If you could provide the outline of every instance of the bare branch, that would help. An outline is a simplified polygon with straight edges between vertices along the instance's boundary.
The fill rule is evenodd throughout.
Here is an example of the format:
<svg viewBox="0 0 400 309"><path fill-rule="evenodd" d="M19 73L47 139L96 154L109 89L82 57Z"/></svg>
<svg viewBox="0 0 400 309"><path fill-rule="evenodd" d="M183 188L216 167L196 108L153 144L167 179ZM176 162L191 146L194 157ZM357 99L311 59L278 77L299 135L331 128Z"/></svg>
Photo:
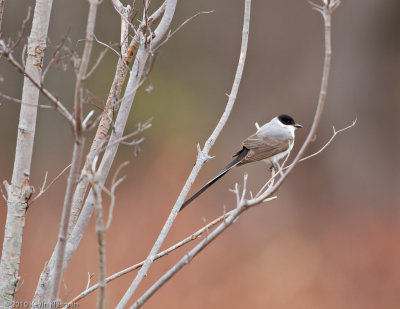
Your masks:
<svg viewBox="0 0 400 309"><path fill-rule="evenodd" d="M71 208L71 204L72 194L77 184L77 180L79 176L79 172L83 153L84 140L82 138L79 142L75 142L73 151L70 171L68 179L66 193L65 193L58 239L59 246L56 246L55 253L55 265L54 273L51 274L50 279L51 294L42 295L46 303L50 301L57 301L62 277L66 243L67 239L67 231Z"/></svg>
<svg viewBox="0 0 400 309"><path fill-rule="evenodd" d="M113 110L119 100L119 98L124 80L128 71L128 66L132 59L135 51L139 43L138 36L135 36L132 40L126 53L119 61L117 67L114 79L104 112L97 131L96 136L86 160L84 170L87 169L88 164L101 150L106 141L107 133L111 126L113 117ZM74 206L72 223L70 227L70 233L77 220L78 216L88 184L84 179L78 186L76 194L74 198ZM86 228L88 220L90 219L93 208L86 205L90 205L90 203L86 203L85 215L85 220L81 220L82 224L76 231L78 235L83 235L78 231ZM164 14L166 6L165 1L157 11L152 14L149 19L149 23L151 24L158 21ZM132 89L127 89L125 95L133 96L139 85L135 85ZM76 247L79 242L80 237L76 242ZM105 170L104 174L106 178L107 172ZM126 122L126 120L121 120L121 122Z"/></svg>
<svg viewBox="0 0 400 309"><path fill-rule="evenodd" d="M128 134L120 138L116 139L111 143L110 143L103 149L99 151L101 152L110 147L112 147L121 143L132 137L136 136L140 133L148 129L153 125L151 123L152 119L151 117L149 120L142 124L140 122L137 126L137 128L135 131Z"/></svg>
<svg viewBox="0 0 400 309"><path fill-rule="evenodd" d="M88 271L88 279L86 287L86 289L88 289L90 285L91 279L94 275L95 274L90 274Z"/></svg>
<svg viewBox="0 0 400 309"><path fill-rule="evenodd" d="M57 111L68 120L69 124L73 127L75 124L75 120L69 112L59 100L55 97L41 84L40 84L15 60L10 52L5 49L4 42L0 40L0 53L22 74L49 100ZM21 104L24 105L25 103Z"/></svg>
<svg viewBox="0 0 400 309"><path fill-rule="evenodd" d="M354 127L357 122L357 119L355 119L351 124L341 129L336 131L334 126L333 129L333 134L326 144L320 149L316 152L306 157L305 157L298 161L300 162L309 159L319 154L325 150L333 140L336 136L336 135L349 129L353 127Z"/></svg>
<svg viewBox="0 0 400 309"><path fill-rule="evenodd" d="M9 96L0 92L0 96L5 99L19 104L22 104L22 100ZM32 106L34 106L33 103Z"/></svg>
<svg viewBox="0 0 400 309"><path fill-rule="evenodd" d="M89 0L90 5L89 10L86 32L85 44L81 60L76 82L74 100L74 114L76 122L76 130L78 135L81 134L83 117L83 84L88 71L89 61L92 50L93 45L93 41L95 37L94 32L98 5L99 5L101 1L95 0Z"/></svg>
<svg viewBox="0 0 400 309"><path fill-rule="evenodd" d="M94 110L91 110L86 116L82 123L83 127L84 131L85 130L89 127L90 127L91 121L91 119L95 112Z"/></svg>
<svg viewBox="0 0 400 309"><path fill-rule="evenodd" d="M334 9L329 6L331 1L327 0L323 0L328 2L324 6L323 14L325 33L325 55L323 71L322 75L321 86L317 107L312 125L309 133L306 139L291 165L288 169L272 188L266 193L257 198L267 198L269 195L274 194L283 183L294 168L297 164L304 154L309 145L315 138L316 131L324 109L326 98L332 51L331 44L331 15ZM255 202L258 202L257 199L254 199Z"/></svg>
<svg viewBox="0 0 400 309"><path fill-rule="evenodd" d="M270 187L260 196L250 200L241 199L235 210L231 213L229 217L212 232L205 239L189 252L176 264L168 271L141 296L131 307L135 309L140 307L162 286L181 269L186 265L200 252L210 243L232 224L236 221L240 214L251 207L255 206L274 198L272 195L278 190L290 173L297 164L315 135L323 110L326 97L326 93L330 66L331 52L331 15L332 11L330 6L328 0L324 0L325 4L323 12L325 28L325 57L322 77L320 94L316 111L311 129L305 141L292 164L284 174L281 169L282 175L275 185ZM237 197L239 195L238 189L236 190ZM245 4L249 4L249 0ZM143 270L144 266L140 269Z"/></svg>
<svg viewBox="0 0 400 309"><path fill-rule="evenodd" d="M124 179L124 177L117 180L118 173L123 167L127 165L127 162L120 165L113 177L112 186L110 191L106 190L100 182L100 174L95 170L98 157L96 157L92 164L90 172L86 176L92 185L92 191L94 195L96 219L96 231L98 240L99 260L99 284L98 282L99 289L97 305L97 309L103 309L105 304L105 290L106 284L105 279L106 269L105 240L105 233L111 223L115 200L115 189ZM109 215L106 227L104 224L102 198L102 191L104 191L111 196L111 201L109 209Z"/></svg>
<svg viewBox="0 0 400 309"><path fill-rule="evenodd" d="M159 259L167 255L177 249L203 236L203 234L208 234L210 229L216 225L221 222L230 215L234 210L226 213L220 216L209 223L194 233L187 237L181 241L171 246L167 249L161 252L156 255L155 260ZM108 283L141 267L144 263L144 261L141 262L120 271L110 276L105 279L105 283ZM70 305L77 302L93 292L94 291L99 288L99 284L96 284L89 288L88 285L85 291L82 292L66 305Z"/></svg>
<svg viewBox="0 0 400 309"><path fill-rule="evenodd" d="M147 273L154 259L165 239L178 213L191 186L205 162L210 158L209 152L219 135L227 121L235 102L243 72L247 51L250 20L251 0L246 0L245 4L245 8L242 35L242 40L239 60L235 77L226 107L216 127L206 142L202 150L199 151L196 163L183 188L167 220L141 269L116 308L120 309L127 305L127 303ZM157 39L156 35L155 42Z"/></svg>
<svg viewBox="0 0 400 309"><path fill-rule="evenodd" d="M97 0L89 0L90 5L89 8L85 44L79 68L75 87L74 104L74 116L75 122L74 131L76 139L74 145L71 167L64 199L63 208L60 227L58 241L58 245L55 250L55 267L50 280L51 295L47 300L48 294L44 296L46 301L55 301L58 296L63 272L63 268L65 256L65 250L67 242L69 222L71 217L72 201L75 190L78 182L84 147L83 124L83 87L84 79L87 73L88 66L93 44L94 31L98 6L101 1Z"/></svg>
<svg viewBox="0 0 400 309"><path fill-rule="evenodd" d="M27 15L23 21L22 24L21 29L19 33L18 37L14 43L13 43L9 49L9 50L13 51L18 45L22 39L24 35L26 26L29 20L30 20L31 12L31 8L29 5Z"/></svg>
<svg viewBox="0 0 400 309"><path fill-rule="evenodd" d="M333 134L331 137L319 150L312 154L299 160L298 163L302 162L316 156L325 150L331 143L336 136L336 135L349 129L356 125L357 119L355 119L352 123L344 128L341 129L336 131L335 127L333 127ZM264 193L266 188L270 188L274 185L274 181L276 177L278 174L275 174L274 168L273 170L272 168L272 173L273 173L271 177L258 192L255 197L257 197ZM279 175L280 173L281 175L284 170L286 170L293 165L293 163L286 167L285 165L289 157L290 153L289 153L283 163L280 169L279 170Z"/></svg>
<svg viewBox="0 0 400 309"><path fill-rule="evenodd" d="M64 46L67 39L69 35L70 29L70 27L69 27L67 32L60 42L56 47L52 57L47 65L43 71L43 73L41 78L42 84L48 71L54 62L57 61L57 56L61 49L63 49Z"/></svg>
<svg viewBox="0 0 400 309"><path fill-rule="evenodd" d="M105 43L101 41L93 34L93 36L96 42L101 45L114 52L119 57L121 57L121 54L111 46L110 45Z"/></svg>
<svg viewBox="0 0 400 309"><path fill-rule="evenodd" d="M265 192L266 189L268 189L272 188L275 183L275 179L276 179L278 175L281 176L283 175L283 170L287 168L285 166L290 156L291 152L289 152L286 156L284 160L284 161L280 167L278 167L278 171L276 173L275 168L270 168L272 173L271 177L270 178L259 191L256 195L255 197L258 197ZM252 197L251 197L252 199L254 198Z"/></svg>
<svg viewBox="0 0 400 309"><path fill-rule="evenodd" d="M132 59L133 54L129 57L125 56L119 59L115 75L107 101L106 106L102 113L100 122L90 150L87 156L83 170L83 172L87 171L92 161L101 151L105 142L107 141L107 134L111 126L114 114L114 108L115 102L119 99L121 91L128 69L125 63L127 59ZM69 228L69 234L70 234L78 218L80 211L89 182L83 178L77 188L73 200L73 208L71 214L71 222Z"/></svg>
<svg viewBox="0 0 400 309"><path fill-rule="evenodd" d="M23 103L22 100L12 97L0 92L0 97L4 97L3 98L12 102L17 103L23 105L29 106L36 107L44 109L54 109L54 106L44 105L42 105L38 104L38 105L27 103Z"/></svg>
<svg viewBox="0 0 400 309"><path fill-rule="evenodd" d="M251 206L245 206L242 204L236 208L223 217L223 222L214 230L210 233L207 234L206 238L197 245L191 250L184 255L178 263L177 263L167 272L140 297L130 308L133 309L139 308L162 286L175 274L186 265L190 263L193 258L199 253L218 236L236 221L241 213ZM272 197L267 200L269 201L277 197Z"/></svg>

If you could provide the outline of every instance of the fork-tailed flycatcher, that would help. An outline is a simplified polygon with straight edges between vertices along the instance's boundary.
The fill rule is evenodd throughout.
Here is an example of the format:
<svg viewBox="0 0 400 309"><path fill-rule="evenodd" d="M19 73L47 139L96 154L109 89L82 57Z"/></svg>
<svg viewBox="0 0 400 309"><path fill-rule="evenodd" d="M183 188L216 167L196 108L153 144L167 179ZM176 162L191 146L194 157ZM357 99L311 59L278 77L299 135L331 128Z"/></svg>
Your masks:
<svg viewBox="0 0 400 309"><path fill-rule="evenodd" d="M278 165L278 161L286 156L292 150L294 142L296 128L302 128L302 125L296 124L294 120L291 116L284 114L276 117L258 129L257 132L246 139L242 143L242 149L235 154L233 161L228 164L221 173L211 180L198 191L185 201L180 209L180 211L190 204L195 199L214 183L228 172L233 167L253 162L262 160L268 163L272 168L276 168Z"/></svg>

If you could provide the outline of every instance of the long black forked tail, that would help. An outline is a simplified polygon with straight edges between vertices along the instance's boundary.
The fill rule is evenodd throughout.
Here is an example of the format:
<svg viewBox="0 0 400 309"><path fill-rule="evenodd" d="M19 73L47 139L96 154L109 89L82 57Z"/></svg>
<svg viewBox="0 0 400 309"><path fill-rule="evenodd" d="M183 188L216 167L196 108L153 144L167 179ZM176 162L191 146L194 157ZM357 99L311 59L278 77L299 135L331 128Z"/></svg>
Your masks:
<svg viewBox="0 0 400 309"><path fill-rule="evenodd" d="M183 203L182 206L179 211L181 211L187 206L195 199L205 191L213 184L218 180L224 176L228 171L239 163L240 163L242 159L246 156L249 150L247 148L243 147L243 149L237 153L237 155L234 159L234 160L229 163L222 172L212 179L199 190Z"/></svg>

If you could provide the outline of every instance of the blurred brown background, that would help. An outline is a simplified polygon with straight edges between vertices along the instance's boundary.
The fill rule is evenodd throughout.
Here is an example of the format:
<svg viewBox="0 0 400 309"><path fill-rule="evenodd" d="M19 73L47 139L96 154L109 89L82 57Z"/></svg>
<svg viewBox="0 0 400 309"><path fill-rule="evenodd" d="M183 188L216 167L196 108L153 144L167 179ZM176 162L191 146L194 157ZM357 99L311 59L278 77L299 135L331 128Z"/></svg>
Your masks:
<svg viewBox="0 0 400 309"><path fill-rule="evenodd" d="M160 290L147 304L147 308L398 308L400 304L400 180L399 159L400 1L345 0L333 16L333 57L327 104L316 141L309 149L310 154L318 149L331 137L333 124L338 130L358 118L356 127L338 136L322 154L299 165L280 191L278 200L249 211L233 226ZM174 29L187 18L202 10L216 10L213 14L199 16L187 25L162 48L151 78L155 90L148 95L142 90L135 100L127 133L134 129L136 123L154 117L152 128L146 132L141 154L135 159L132 149L121 146L114 167L129 159L131 163L124 171L128 178L117 191L117 202L112 225L107 234L107 274L111 274L143 259L149 251L195 161L197 143L203 143L214 127L225 106L238 60L244 1L206 1L180 1L174 19ZM323 19L304 1L253 1L249 48L245 71L236 104L231 117L211 153L217 157L205 165L192 189L197 189L228 162L242 140L255 130L254 122L263 123L280 113L288 113L306 127L297 134L297 148L309 130L318 97L323 58ZM17 300L30 300L44 263L48 259L56 241L66 180L65 176L29 209L25 230L20 274L24 282L17 295ZM163 248L183 238L222 213L223 204L232 209L235 197L228 190L248 172L250 189L254 192L264 183L267 173L264 163L256 163L232 171L179 216ZM73 140L68 125L54 110L40 110L32 170L32 181L38 191L47 170L51 179L70 162ZM51 43L46 56L47 60L69 27L73 46L82 51L84 34L88 5L86 1L58 0L54 3L49 35ZM69 300L85 288L88 272L96 274L92 281L97 281L97 251L93 221L64 277ZM2 179L11 180L19 106L1 99L0 172ZM104 42L119 41L119 18L108 0L100 6L96 29L96 36ZM71 108L75 79L71 69L65 72L53 68L45 80L46 86ZM103 62L86 86L104 100L107 96L118 58L109 52ZM28 6L35 3L25 0L7 0L3 28L5 35L15 37ZM3 60L0 64L1 92L17 97L21 95L22 77ZM154 263L137 296L182 256L190 245ZM107 285L107 308L115 307L136 272ZM95 293L80 303L81 308L93 308L97 299ZM0 200L1 240L6 211L5 202ZM96 44L93 59L103 49ZM152 1L153 10L160 1ZM40 104L48 104L43 97Z"/></svg>

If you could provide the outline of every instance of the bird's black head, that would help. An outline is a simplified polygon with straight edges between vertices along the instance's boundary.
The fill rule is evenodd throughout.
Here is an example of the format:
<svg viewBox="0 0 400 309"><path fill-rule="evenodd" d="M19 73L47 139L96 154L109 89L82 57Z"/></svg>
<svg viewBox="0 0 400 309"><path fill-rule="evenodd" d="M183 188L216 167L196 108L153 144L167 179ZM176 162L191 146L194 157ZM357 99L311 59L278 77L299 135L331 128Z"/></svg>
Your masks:
<svg viewBox="0 0 400 309"><path fill-rule="evenodd" d="M279 121L283 124L286 125L292 125L297 128L301 128L302 126L300 125L295 123L294 119L290 116L286 114L281 114L283 115L278 116Z"/></svg>

